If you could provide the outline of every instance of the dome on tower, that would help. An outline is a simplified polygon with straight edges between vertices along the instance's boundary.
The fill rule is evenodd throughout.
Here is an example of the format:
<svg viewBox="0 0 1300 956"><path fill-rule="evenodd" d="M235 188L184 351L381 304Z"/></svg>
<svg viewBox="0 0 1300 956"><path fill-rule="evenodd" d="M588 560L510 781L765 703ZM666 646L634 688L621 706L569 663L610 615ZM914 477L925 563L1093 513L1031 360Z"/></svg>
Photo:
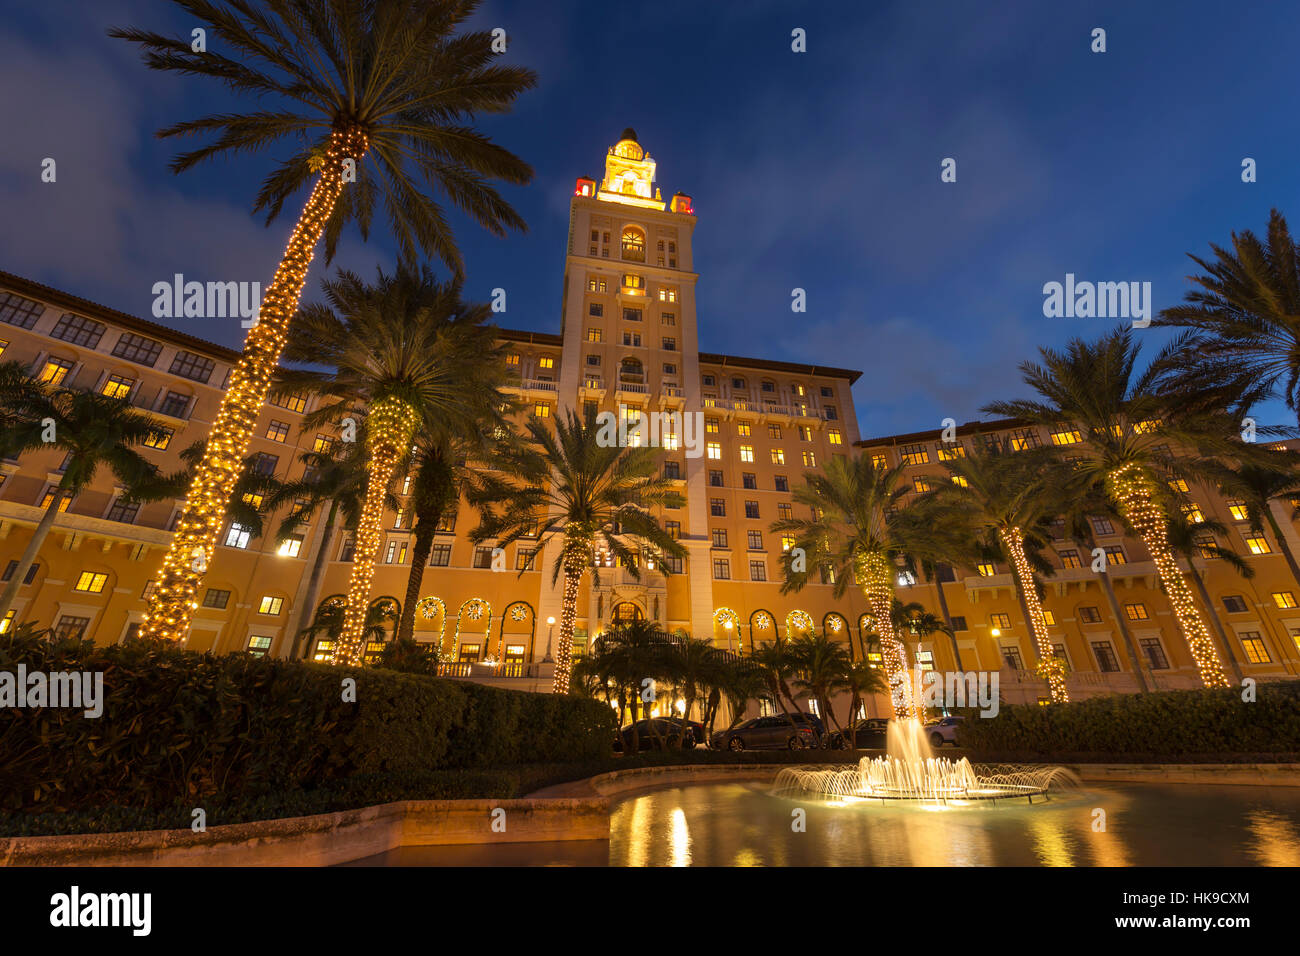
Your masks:
<svg viewBox="0 0 1300 956"><path fill-rule="evenodd" d="M628 126L623 132L620 137L620 141L627 141L638 142L636 133L634 129Z"/></svg>

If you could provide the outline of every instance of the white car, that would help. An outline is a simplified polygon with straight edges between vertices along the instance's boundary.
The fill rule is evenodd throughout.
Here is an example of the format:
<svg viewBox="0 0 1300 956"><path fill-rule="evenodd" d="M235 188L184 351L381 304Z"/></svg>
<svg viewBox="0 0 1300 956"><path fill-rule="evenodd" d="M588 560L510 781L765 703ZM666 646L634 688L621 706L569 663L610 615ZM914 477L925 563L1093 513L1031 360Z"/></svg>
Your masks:
<svg viewBox="0 0 1300 956"><path fill-rule="evenodd" d="M929 740L932 746L937 749L941 747L946 743L956 746L956 734L958 726L966 719L961 716L948 716L927 725L925 729Z"/></svg>

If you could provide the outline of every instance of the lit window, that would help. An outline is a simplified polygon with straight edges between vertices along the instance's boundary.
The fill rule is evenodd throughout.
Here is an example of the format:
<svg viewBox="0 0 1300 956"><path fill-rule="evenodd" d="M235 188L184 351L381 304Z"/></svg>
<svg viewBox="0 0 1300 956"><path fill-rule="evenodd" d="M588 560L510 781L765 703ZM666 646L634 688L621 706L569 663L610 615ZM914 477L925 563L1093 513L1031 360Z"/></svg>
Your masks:
<svg viewBox="0 0 1300 956"><path fill-rule="evenodd" d="M1063 568L1068 569L1078 569L1082 566L1078 551L1073 549L1069 549L1059 552L1059 556L1061 560Z"/></svg>
<svg viewBox="0 0 1300 956"><path fill-rule="evenodd" d="M258 613L268 615L280 615L283 603L283 598L266 595L261 598Z"/></svg>
<svg viewBox="0 0 1300 956"><path fill-rule="evenodd" d="M1284 609L1297 608L1297 603L1294 593L1289 591L1273 592L1272 597L1277 608Z"/></svg>
<svg viewBox="0 0 1300 956"><path fill-rule="evenodd" d="M101 394L111 398L124 399L128 397L135 380L131 378L117 373L109 376L101 388Z"/></svg>
<svg viewBox="0 0 1300 956"><path fill-rule="evenodd" d="M1248 663L1255 664L1265 664L1273 662L1260 633L1251 631L1240 634L1240 638Z"/></svg>
<svg viewBox="0 0 1300 956"><path fill-rule="evenodd" d="M286 557L298 557L303 543L303 537L299 535L294 535L284 540L281 544L277 552L279 556Z"/></svg>
<svg viewBox="0 0 1300 956"><path fill-rule="evenodd" d="M815 452L807 450L802 452L802 462L804 467L816 467L816 459Z"/></svg>
<svg viewBox="0 0 1300 956"><path fill-rule="evenodd" d="M251 531L242 527L237 523L231 523L225 539L225 546L247 549L251 535Z"/></svg>
<svg viewBox="0 0 1300 956"><path fill-rule="evenodd" d="M1189 491L1189 487L1186 481L1182 479L1173 479L1168 482L1170 487L1177 492L1186 493Z"/></svg>
<svg viewBox="0 0 1300 956"><path fill-rule="evenodd" d="M587 341L595 343L601 342L603 338L603 331L599 328L588 328L587 333Z"/></svg>
<svg viewBox="0 0 1300 956"><path fill-rule="evenodd" d="M554 367L554 359L551 357L541 357L539 360L539 368L545 370L552 370Z"/></svg>
<svg viewBox="0 0 1300 956"><path fill-rule="evenodd" d="M840 430L832 428L828 430L828 442L833 445L842 445L842 436Z"/></svg>
<svg viewBox="0 0 1300 956"><path fill-rule="evenodd" d="M781 465L785 465L785 458L783 449L771 449L771 464Z"/></svg>
<svg viewBox="0 0 1300 956"><path fill-rule="evenodd" d="M1053 612L1047 609L1042 609L1042 613L1044 622L1047 626L1056 626L1056 620Z"/></svg>
<svg viewBox="0 0 1300 956"><path fill-rule="evenodd" d="M781 426L777 424L769 424L768 428L769 438L776 440L780 440L782 437L782 433Z"/></svg>
<svg viewBox="0 0 1300 956"><path fill-rule="evenodd" d="M926 493L933 490L933 485L929 476L914 476L912 480L914 491L918 493Z"/></svg>
<svg viewBox="0 0 1300 956"><path fill-rule="evenodd" d="M753 447L749 445L740 445L740 457L742 462L753 462L754 460Z"/></svg>
<svg viewBox="0 0 1300 956"><path fill-rule="evenodd" d="M1104 550L1107 566L1117 566L1127 564L1127 559L1126 554L1121 546L1108 546Z"/></svg>
<svg viewBox="0 0 1300 956"><path fill-rule="evenodd" d="M1009 615L1005 613L992 613L989 617L989 622L991 627L1004 630L1009 629L1010 623Z"/></svg>
<svg viewBox="0 0 1300 956"><path fill-rule="evenodd" d="M546 403L536 403L534 409L534 415L538 418L546 418L550 417L550 405Z"/></svg>
<svg viewBox="0 0 1300 956"><path fill-rule="evenodd" d="M1051 437L1053 444L1060 446L1080 443L1083 439L1078 429L1071 426L1069 427L1059 427L1052 430Z"/></svg>
<svg viewBox="0 0 1300 956"><path fill-rule="evenodd" d="M644 292L644 277L634 274L624 274L622 277L622 286L625 291Z"/></svg>
<svg viewBox="0 0 1300 956"><path fill-rule="evenodd" d="M1031 429L1018 429L1012 431L1008 438L1009 447L1015 451L1025 450L1039 447L1040 442L1037 433Z"/></svg>
<svg viewBox="0 0 1300 956"><path fill-rule="evenodd" d="M328 455L333 453L335 441L333 437L322 434L317 434L314 439L313 447L313 451L318 454Z"/></svg>
<svg viewBox="0 0 1300 956"><path fill-rule="evenodd" d="M1257 555L1272 553L1269 543L1263 535L1259 533L1253 533L1245 536L1245 541L1251 553Z"/></svg>
<svg viewBox="0 0 1300 956"><path fill-rule="evenodd" d="M167 449L174 434L173 429L161 426L155 426L153 430L146 436L143 443L145 446L159 450L163 450Z"/></svg>
<svg viewBox="0 0 1300 956"><path fill-rule="evenodd" d="M289 424L278 420L270 420L265 437L271 440L282 443L286 440L289 433Z"/></svg>
<svg viewBox="0 0 1300 956"><path fill-rule="evenodd" d="M505 359L505 363L507 366L511 366L517 369L520 364L520 355L516 353L509 353Z"/></svg>
<svg viewBox="0 0 1300 956"><path fill-rule="evenodd" d="M298 413L304 412L307 404L307 397L303 394L280 394L272 396L269 400L270 404Z"/></svg>
<svg viewBox="0 0 1300 956"><path fill-rule="evenodd" d="M56 493L56 489L50 489L46 491L40 504L41 510L48 508ZM72 500L72 496L65 493L63 498L58 508L59 513L67 511Z"/></svg>
<svg viewBox="0 0 1300 956"><path fill-rule="evenodd" d="M1228 499L1226 503L1232 518L1238 521L1244 521L1249 519L1248 511L1244 502L1238 499Z"/></svg>
<svg viewBox="0 0 1300 956"><path fill-rule="evenodd" d="M671 302L676 302L678 294L676 287L660 287L658 291L658 296L660 301Z"/></svg>
<svg viewBox="0 0 1300 956"><path fill-rule="evenodd" d="M47 359L37 377L40 382L56 386L61 385L74 365L72 361L52 357Z"/></svg>
<svg viewBox="0 0 1300 956"><path fill-rule="evenodd" d="M1205 519L1202 511L1196 503L1191 503L1186 505L1181 506L1181 511L1187 521L1193 524L1203 523Z"/></svg>
<svg viewBox="0 0 1300 956"><path fill-rule="evenodd" d="M900 453L903 463L910 465L916 465L928 463L929 459L928 449L922 444L914 444L901 446Z"/></svg>
<svg viewBox="0 0 1300 956"><path fill-rule="evenodd" d="M752 431L750 423L738 423L738 435L741 437L749 437Z"/></svg>
<svg viewBox="0 0 1300 956"><path fill-rule="evenodd" d="M107 574L86 571L82 571L76 584L74 590L83 592L94 593L101 593L107 580Z"/></svg>
<svg viewBox="0 0 1300 956"><path fill-rule="evenodd" d="M719 442L709 442L706 446L706 451L708 459L721 459L721 448Z"/></svg>
<svg viewBox="0 0 1300 956"><path fill-rule="evenodd" d="M986 577L992 576L996 574L996 569L994 565L986 562L978 563L976 567L979 574Z"/></svg>
<svg viewBox="0 0 1300 956"><path fill-rule="evenodd" d="M871 462L873 469L880 470L884 470L888 468L887 460L887 456L883 454L876 454L871 456Z"/></svg>
<svg viewBox="0 0 1300 956"><path fill-rule="evenodd" d="M969 488L969 482L964 476L958 475L952 475L951 478L952 483L960 487L965 488Z"/></svg>
<svg viewBox="0 0 1300 956"><path fill-rule="evenodd" d="M812 442L812 431L811 426L806 426L802 425L798 427L800 440L806 442Z"/></svg>
<svg viewBox="0 0 1300 956"><path fill-rule="evenodd" d="M1149 615L1144 603L1138 602L1132 602L1124 605L1126 617L1132 621L1140 621L1149 619Z"/></svg>

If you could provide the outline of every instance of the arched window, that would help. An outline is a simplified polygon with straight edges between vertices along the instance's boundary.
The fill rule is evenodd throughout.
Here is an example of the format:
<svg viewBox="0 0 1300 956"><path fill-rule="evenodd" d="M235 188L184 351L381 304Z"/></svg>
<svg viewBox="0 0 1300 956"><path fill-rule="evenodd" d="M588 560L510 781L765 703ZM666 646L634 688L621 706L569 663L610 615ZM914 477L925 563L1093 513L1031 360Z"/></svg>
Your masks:
<svg viewBox="0 0 1300 956"><path fill-rule="evenodd" d="M623 260L645 262L645 251L646 239L644 231L634 226L628 226L623 229L621 244L621 254Z"/></svg>

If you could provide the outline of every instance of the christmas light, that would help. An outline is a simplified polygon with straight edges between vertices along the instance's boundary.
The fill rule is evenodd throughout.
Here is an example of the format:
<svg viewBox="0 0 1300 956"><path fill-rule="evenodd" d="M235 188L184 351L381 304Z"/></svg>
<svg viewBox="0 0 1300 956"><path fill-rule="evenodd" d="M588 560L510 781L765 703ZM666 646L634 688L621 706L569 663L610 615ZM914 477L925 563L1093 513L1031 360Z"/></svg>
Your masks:
<svg viewBox="0 0 1300 956"><path fill-rule="evenodd" d="M231 370L228 385L212 427L174 535L158 575L158 583L140 628L141 636L180 641L186 638L197 603L198 586L214 555L215 545L259 415L263 406L312 262L316 245L344 187L344 160L360 160L368 146L367 138L361 130L336 130L332 135L321 173L291 234L285 253L261 304L257 322L248 335L241 358Z"/></svg>
<svg viewBox="0 0 1300 956"><path fill-rule="evenodd" d="M1037 656L1037 674L1048 682L1052 703L1068 702L1069 698L1066 686L1063 662L1055 657L1047 631L1046 621L1034 582L1033 573L1025 552L1023 534L1019 528L999 528L999 537L1012 562L1021 594L1028 610L1031 633Z"/></svg>
<svg viewBox="0 0 1300 956"><path fill-rule="evenodd" d="M886 555L879 553L859 556L856 563L856 576L871 609L876 623L875 631L880 640L882 662L890 689L891 703L896 719L924 718L924 708L914 698L914 688L908 674L904 647L895 635L891 617L894 594L894 571Z"/></svg>
<svg viewBox="0 0 1300 956"><path fill-rule="evenodd" d="M553 686L553 692L557 694L567 694L569 690L572 640L576 617L576 610L579 587L584 570L584 563L581 556L575 552L565 555L563 570L564 582L562 600L561 626Z"/></svg>
<svg viewBox="0 0 1300 956"><path fill-rule="evenodd" d="M367 443L369 455L366 496L357 530L343 629L333 657L334 662L357 667L363 662L365 622L376 564L381 544L385 499L400 461L408 449L418 423L414 410L405 402L395 398L384 398L371 407L367 419Z"/></svg>
<svg viewBox="0 0 1300 956"><path fill-rule="evenodd" d="M1197 666L1203 683L1207 687L1229 687L1220 658L1181 569L1178 565L1169 546L1165 515L1156 503L1153 480L1136 464L1130 463L1121 467L1108 478L1111 493L1121 513L1142 539L1155 562L1158 574Z"/></svg>
<svg viewBox="0 0 1300 956"><path fill-rule="evenodd" d="M437 643L442 659L447 659L447 648L443 646L446 634L446 611L444 602L436 596L426 596L417 603L416 608L424 620L430 620L439 619L440 625Z"/></svg>
<svg viewBox="0 0 1300 956"><path fill-rule="evenodd" d="M734 630L738 644L738 651L743 654L743 640L741 636L739 615L731 608L723 607L716 610L714 616L715 626L721 626L725 629Z"/></svg>
<svg viewBox="0 0 1300 956"><path fill-rule="evenodd" d="M498 644L497 653L493 654L487 646L490 641L491 620L492 616L490 603L478 598L471 598L462 604L458 614L453 650L459 649L462 621L466 619L477 621L482 619L485 609L487 614L487 627L485 632L484 653L490 661L500 656L500 640Z"/></svg>

